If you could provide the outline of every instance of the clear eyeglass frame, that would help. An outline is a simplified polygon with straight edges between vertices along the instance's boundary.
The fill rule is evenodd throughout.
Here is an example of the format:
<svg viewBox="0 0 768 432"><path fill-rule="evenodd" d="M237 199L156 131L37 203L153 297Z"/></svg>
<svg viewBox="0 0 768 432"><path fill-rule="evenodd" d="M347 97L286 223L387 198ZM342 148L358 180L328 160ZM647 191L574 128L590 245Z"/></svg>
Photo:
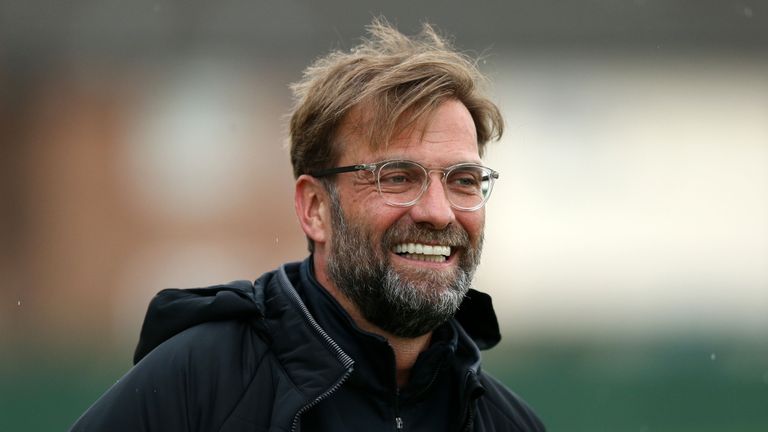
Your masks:
<svg viewBox="0 0 768 432"><path fill-rule="evenodd" d="M483 207L490 196L495 180L499 178L499 173L492 169L476 163L462 163L443 168L428 168L414 161L398 159L331 168L316 171L310 175L317 178L348 172L368 171L373 174L378 192L387 205L398 207L409 207L415 205L430 185L432 172L440 172L444 191L449 202L453 208L462 211L475 211ZM419 182L401 183L410 180L400 174L392 174L394 170L416 174ZM382 187L382 178L384 172L384 181L390 180L391 186ZM451 178L451 185L447 180Z"/></svg>

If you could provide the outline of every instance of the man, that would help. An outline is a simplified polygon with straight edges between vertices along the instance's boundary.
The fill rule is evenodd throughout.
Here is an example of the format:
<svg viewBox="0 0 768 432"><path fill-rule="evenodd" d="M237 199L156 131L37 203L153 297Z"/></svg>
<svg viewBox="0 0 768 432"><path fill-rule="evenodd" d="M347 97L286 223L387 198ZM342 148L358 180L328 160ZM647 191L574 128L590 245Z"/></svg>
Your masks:
<svg viewBox="0 0 768 432"><path fill-rule="evenodd" d="M242 281L197 290L164 290L151 302L135 357L136 366L88 410L72 428L76 431L544 431L541 422L525 403L480 368L479 348L491 348L501 338L489 297L469 288L483 243L484 207L498 174L479 160L486 142L501 135L503 126L499 110L478 91L481 76L471 61L456 52L427 25L417 38L410 39L379 20L369 28L370 38L349 52L334 52L312 64L294 90L298 100L291 118L291 156L295 177L295 210L309 243L310 257L301 263L287 264L252 283Z"/></svg>

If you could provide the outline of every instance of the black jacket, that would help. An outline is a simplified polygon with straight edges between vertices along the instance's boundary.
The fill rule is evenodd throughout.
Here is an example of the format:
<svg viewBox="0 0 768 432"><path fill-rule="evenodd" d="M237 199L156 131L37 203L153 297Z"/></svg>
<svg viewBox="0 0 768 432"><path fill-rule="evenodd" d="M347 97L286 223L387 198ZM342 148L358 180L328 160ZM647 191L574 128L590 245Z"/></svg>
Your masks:
<svg viewBox="0 0 768 432"><path fill-rule="evenodd" d="M353 372L356 363L317 322L294 287L302 288L298 262L263 275L254 284L244 281L198 289L161 291L151 302L134 357L136 365L101 397L72 427L71 431L222 431L299 431L302 415L333 396ZM461 431L544 431L542 424L522 400L480 369L478 348L490 348L499 341L498 326L488 295L471 290L454 321L462 348L469 351L474 361L464 369L456 396L462 401Z"/></svg>

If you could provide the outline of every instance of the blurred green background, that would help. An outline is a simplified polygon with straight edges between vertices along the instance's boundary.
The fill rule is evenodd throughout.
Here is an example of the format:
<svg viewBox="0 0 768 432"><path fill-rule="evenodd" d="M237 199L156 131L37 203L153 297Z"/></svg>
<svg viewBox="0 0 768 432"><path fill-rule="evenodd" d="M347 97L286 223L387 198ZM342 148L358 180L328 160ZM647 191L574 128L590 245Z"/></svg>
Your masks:
<svg viewBox="0 0 768 432"><path fill-rule="evenodd" d="M768 4L749 1L616 0L468 2L226 1L215 2L74 0L68 2L0 0L0 432L64 430L127 369L150 296L164 287L192 287L257 276L283 262L305 257L305 242L293 214L293 182L286 147L286 118L292 102L288 86L313 59L331 50L353 47L372 17L381 14L406 33L416 33L424 20L435 24L489 76L489 93L502 109L507 127L502 141L489 146L485 162L502 174L488 205L485 250L475 285L493 296L504 331L502 344L486 354L486 366L535 407L552 431L767 431L768 419Z"/></svg>
<svg viewBox="0 0 768 432"><path fill-rule="evenodd" d="M696 340L686 337L641 342L621 340L542 341L524 344L509 343L485 354L485 368L501 379L534 406L551 431L634 431L689 432L727 431L762 432L768 424L768 367L768 343L764 340L734 340L703 338ZM106 356L95 349L52 361L43 353L30 356L25 362L15 365L3 364L0 401L4 414L0 421L0 431L37 431L64 430L130 366L126 359Z"/></svg>

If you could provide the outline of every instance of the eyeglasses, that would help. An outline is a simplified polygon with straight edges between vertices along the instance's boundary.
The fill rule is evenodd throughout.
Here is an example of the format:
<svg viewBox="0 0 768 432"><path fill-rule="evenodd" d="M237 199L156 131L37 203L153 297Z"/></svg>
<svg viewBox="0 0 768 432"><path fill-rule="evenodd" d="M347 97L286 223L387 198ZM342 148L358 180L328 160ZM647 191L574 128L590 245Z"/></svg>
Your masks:
<svg viewBox="0 0 768 432"><path fill-rule="evenodd" d="M380 162L339 167L320 170L312 174L313 178L348 172L369 171L374 175L379 194L387 204L399 207L406 207L414 205L420 198L429 186L431 180L430 173L439 171L442 175L441 179L449 203L456 209L464 211L475 211L482 207L487 201L491 193L495 179L499 178L499 173L487 167L473 163L461 163L445 168L427 168L416 162L407 160L388 160Z"/></svg>

